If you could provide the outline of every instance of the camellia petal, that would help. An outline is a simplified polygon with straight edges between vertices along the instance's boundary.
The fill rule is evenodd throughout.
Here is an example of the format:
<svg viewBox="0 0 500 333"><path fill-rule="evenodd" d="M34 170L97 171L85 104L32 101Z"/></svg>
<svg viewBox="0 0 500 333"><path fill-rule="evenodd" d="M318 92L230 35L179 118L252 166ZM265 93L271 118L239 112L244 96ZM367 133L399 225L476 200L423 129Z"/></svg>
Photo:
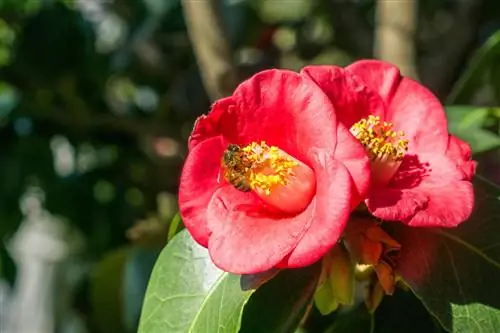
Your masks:
<svg viewBox="0 0 500 333"><path fill-rule="evenodd" d="M241 145L246 145L252 142L264 141L269 145L276 146L308 165L308 151L312 148L323 148L333 150L336 144L336 119L329 100L313 81L295 72L284 70L267 70L257 74L237 87L232 97L233 104L227 103L217 104L212 107L212 112L224 112L219 125L223 136L229 141ZM330 126L320 126L321 121L328 121Z"/></svg>
<svg viewBox="0 0 500 333"><path fill-rule="evenodd" d="M446 117L442 106L438 99L426 88L420 84L408 78L401 76L398 68L386 62L375 60L362 60L349 65L346 70L353 73L361 79L364 84L381 97L387 106L386 115L381 119L391 122L397 130L404 131L407 139L412 143L409 147L409 152L444 152L446 148L448 131Z"/></svg>
<svg viewBox="0 0 500 333"><path fill-rule="evenodd" d="M358 204L362 201L369 190L371 178L370 165L370 161L363 148L360 144L342 124L337 125L337 144L335 152L336 159L340 161L346 168L351 180L352 185L351 198L351 210L355 209Z"/></svg>
<svg viewBox="0 0 500 333"><path fill-rule="evenodd" d="M306 66L301 70L301 74L306 75L314 80L319 87L327 94L334 107L338 119L345 126L337 125L337 139L338 143L335 155L346 166L351 178L354 188L351 195L353 205L357 205L362 200L362 196L367 193L370 183L369 175L370 171L368 163L359 163L360 160L368 161L365 151L359 148L360 143L356 140L352 140L352 136L348 130L351 126L361 118L366 117L370 114L374 114L383 117L385 112L383 102L380 97L365 86L359 79L347 72L343 68L335 66Z"/></svg>
<svg viewBox="0 0 500 333"><path fill-rule="evenodd" d="M213 262L222 269L237 274L251 274L265 271L277 265L297 244L307 230L314 217L314 202L300 214L290 215L269 212L263 205L261 201L252 193L245 193L237 190L231 186L225 186L217 190L209 205L207 217L212 234L209 240L208 247Z"/></svg>
<svg viewBox="0 0 500 333"><path fill-rule="evenodd" d="M207 207L218 185L217 181L220 170L220 157L224 149L222 137L216 136L204 141L192 148L185 162L180 180L179 195L179 201L180 213L183 219L184 224L196 241L201 245L206 247L208 243L209 232L208 223L206 216Z"/></svg>
<svg viewBox="0 0 500 333"><path fill-rule="evenodd" d="M471 183L463 180L463 174L459 167L451 160L445 156L436 154L421 154L417 156L409 156L405 158L396 177L387 188L374 190L367 200L367 205L374 215L385 220L399 220L410 226L429 227L454 227L467 218L471 214L473 203L473 192Z"/></svg>
<svg viewBox="0 0 500 333"><path fill-rule="evenodd" d="M316 160L314 164L314 169L318 179L317 186L317 192L314 210L314 218L310 227L307 232L292 252L285 260L285 267L301 267L309 265L318 260L335 245L343 232L350 212L350 197L351 185L349 173L344 165L338 161L326 155L325 152L319 152L316 156ZM339 192L345 195L338 195Z"/></svg>
<svg viewBox="0 0 500 333"><path fill-rule="evenodd" d="M346 67L347 71L361 78L363 83L373 92L377 92L385 104L389 105L393 97L397 90L402 78L400 71L397 67L389 63L382 61L369 59L371 60L360 60Z"/></svg>
<svg viewBox="0 0 500 333"><path fill-rule="evenodd" d="M446 116L443 107L437 98L425 87L410 79L403 78L400 83L389 105L385 120L393 123L395 129L405 132L405 138L409 141L408 148L408 154L429 152L444 153L448 143L448 133Z"/></svg>
<svg viewBox="0 0 500 333"><path fill-rule="evenodd" d="M475 173L475 171L478 163L472 160L471 161L472 153L470 145L464 142L453 135L449 135L448 148L446 154L449 158L455 161L460 168L464 174L464 179L470 181Z"/></svg>
<svg viewBox="0 0 500 333"><path fill-rule="evenodd" d="M301 70L301 74L306 75L313 79L318 86L326 93L333 105L336 111L338 119L348 128L360 119L373 115L384 118L385 114L385 108L384 101L375 92L370 89L358 78L341 67L333 66L306 66Z"/></svg>

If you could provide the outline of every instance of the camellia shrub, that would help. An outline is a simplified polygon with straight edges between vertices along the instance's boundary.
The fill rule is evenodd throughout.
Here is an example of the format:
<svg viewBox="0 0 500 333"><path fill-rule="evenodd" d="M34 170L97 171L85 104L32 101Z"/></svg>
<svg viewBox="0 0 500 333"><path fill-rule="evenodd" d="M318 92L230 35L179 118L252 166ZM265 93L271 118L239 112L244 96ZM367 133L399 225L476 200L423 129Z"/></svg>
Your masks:
<svg viewBox="0 0 500 333"><path fill-rule="evenodd" d="M231 96L215 101L209 113L197 119L189 141L189 152L180 178L179 199L180 216L186 229L175 236L163 251L153 271L146 296L139 329L139 333L182 332L472 332L500 332L499 296L488 292L488 284L496 283L500 274L500 263L489 254L498 249L499 234L490 232L499 221L499 191L486 181L474 177L476 167L468 144L449 133L445 110L435 96L421 84L403 76L395 66L381 61L363 60L344 68L333 66L306 66L300 73L276 69L262 71L239 85ZM322 321L326 331L315 324Z"/></svg>

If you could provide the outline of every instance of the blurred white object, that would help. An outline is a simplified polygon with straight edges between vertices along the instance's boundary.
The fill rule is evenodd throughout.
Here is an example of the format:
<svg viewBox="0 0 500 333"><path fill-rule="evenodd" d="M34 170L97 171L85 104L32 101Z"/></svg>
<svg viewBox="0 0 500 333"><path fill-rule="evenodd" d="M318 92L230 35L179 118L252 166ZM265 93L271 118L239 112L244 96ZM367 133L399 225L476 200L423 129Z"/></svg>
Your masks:
<svg viewBox="0 0 500 333"><path fill-rule="evenodd" d="M10 288L6 281L0 279L0 333L2 333L6 331L6 326L5 326L7 311L8 301L10 290Z"/></svg>
<svg viewBox="0 0 500 333"><path fill-rule="evenodd" d="M0 333L52 333L56 332L58 300L61 294L67 292L67 288L61 280L60 267L69 256L71 248L67 240L68 230L64 222L53 216L42 207L43 199L43 192L36 188L30 188L20 200L21 209L25 217L18 230L8 244L8 249L17 265L17 278L9 299L4 330Z"/></svg>

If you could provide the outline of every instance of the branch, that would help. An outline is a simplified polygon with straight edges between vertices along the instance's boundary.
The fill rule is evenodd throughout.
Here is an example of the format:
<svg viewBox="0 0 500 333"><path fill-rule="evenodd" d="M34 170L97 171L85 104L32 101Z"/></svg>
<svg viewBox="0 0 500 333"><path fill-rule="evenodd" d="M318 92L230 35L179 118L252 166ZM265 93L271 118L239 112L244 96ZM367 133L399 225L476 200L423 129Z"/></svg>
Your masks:
<svg viewBox="0 0 500 333"><path fill-rule="evenodd" d="M417 17L418 4L416 0L396 1L392 1L378 0L376 7L376 21L374 51L375 57L393 64L399 67L402 73L406 76L417 79L417 72L415 66L416 62L415 41L415 36Z"/></svg>
<svg viewBox="0 0 500 333"><path fill-rule="evenodd" d="M237 84L237 77L235 65L234 65L228 39L224 32L220 16L218 10L219 4L219 0L182 0L183 9L186 22L187 28L197 60L205 87L211 99L213 100L230 95L233 91Z"/></svg>

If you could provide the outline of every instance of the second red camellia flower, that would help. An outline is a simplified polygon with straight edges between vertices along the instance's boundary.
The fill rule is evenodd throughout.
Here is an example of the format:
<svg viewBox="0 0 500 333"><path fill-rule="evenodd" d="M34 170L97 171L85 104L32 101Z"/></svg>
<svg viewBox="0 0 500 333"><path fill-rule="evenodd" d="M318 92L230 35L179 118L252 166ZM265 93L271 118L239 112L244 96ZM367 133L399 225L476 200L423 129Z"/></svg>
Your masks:
<svg viewBox="0 0 500 333"><path fill-rule="evenodd" d="M309 66L303 69L301 73L310 77L318 84L329 97L337 113L338 118L364 146L371 160L372 181L371 188L365 202L368 209L375 216L387 221L400 221L410 226L421 227L454 227L466 220L473 210L474 196L471 180L475 170L476 163L471 160L471 151L469 145L448 133L446 116L441 104L431 92L417 82L402 76L397 68L385 62L373 60L362 60L344 68L333 66Z"/></svg>
<svg viewBox="0 0 500 333"><path fill-rule="evenodd" d="M189 153L182 172L179 191L180 212L186 227L197 242L208 249L214 263L222 269L231 273L246 274L261 272L276 267L301 267L314 263L333 247L341 235L351 212L365 196L370 184L370 164L364 149L344 125L337 121L335 111L326 94L308 77L287 70L268 70L257 74L237 87L233 95L216 102L209 114L198 118L189 141Z"/></svg>

